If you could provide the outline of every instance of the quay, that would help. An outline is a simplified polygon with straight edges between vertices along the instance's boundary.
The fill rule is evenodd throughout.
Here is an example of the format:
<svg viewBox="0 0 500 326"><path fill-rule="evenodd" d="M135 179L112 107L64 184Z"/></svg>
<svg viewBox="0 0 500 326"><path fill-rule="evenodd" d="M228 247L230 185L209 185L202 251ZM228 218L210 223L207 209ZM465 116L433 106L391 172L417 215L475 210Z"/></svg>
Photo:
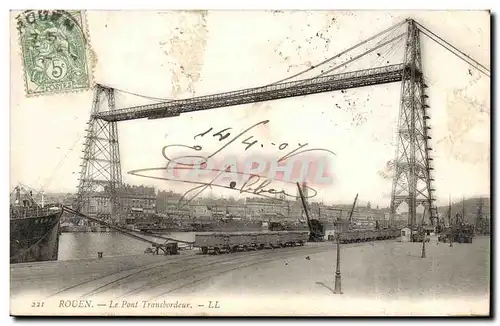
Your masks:
<svg viewBox="0 0 500 326"><path fill-rule="evenodd" d="M451 247L434 239L426 245L426 258L421 258L421 244L400 242L393 240L341 245L342 259L341 267L343 295L333 294L336 244L330 242L318 243L308 243L304 246L269 250L213 255L200 255L197 250L185 251L173 256L154 255L110 257L99 259L15 264L11 265L11 302L29 296L63 299L119 300L129 302L164 300L168 298L231 298L233 303L254 297L263 298L262 302L279 297L290 297L307 302L321 298L325 302L344 300L372 300L373 306L358 309L379 309L374 314L381 313L380 309L390 314L391 308L406 302L417 304L414 313L434 302L434 314L443 315L455 313L488 314L489 308L490 261L490 237L476 237L472 244L456 244ZM338 308L326 307L324 314L332 314ZM454 300L461 300L462 305L449 304ZM299 309L320 309L307 306ZM271 310L264 315L273 315ZM465 306L465 302L474 302ZM437 302L444 302L440 307Z"/></svg>

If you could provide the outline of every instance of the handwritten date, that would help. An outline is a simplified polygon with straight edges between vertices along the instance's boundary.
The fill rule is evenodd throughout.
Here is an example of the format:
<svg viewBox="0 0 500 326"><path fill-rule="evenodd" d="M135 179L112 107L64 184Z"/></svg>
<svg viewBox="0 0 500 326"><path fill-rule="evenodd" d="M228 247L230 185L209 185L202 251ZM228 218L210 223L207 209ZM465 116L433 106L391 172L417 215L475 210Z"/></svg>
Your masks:
<svg viewBox="0 0 500 326"><path fill-rule="evenodd" d="M200 139L210 135L219 142L225 142L218 149L206 156L198 155L203 148L198 144L193 146L182 144L177 144L167 145L162 148L162 154L168 163L166 169L173 169L170 164L174 163L181 165L193 167L196 166L203 166L207 161L220 153L229 146L238 141L244 146L245 152L260 142L251 135L247 134L255 128L268 124L270 120L263 120L237 133L230 127L215 131L213 127L195 135L193 139ZM266 197L278 194L283 194L287 196L295 197L295 195L288 194L284 191L270 188L271 183L274 181L261 175L255 174L248 175L249 179L240 187L236 187L235 183L228 185L217 184L216 181L225 171L223 168L218 175L209 182L195 182L187 180L174 180L197 185L183 194L181 201L185 205L201 194L204 190L212 186L230 189L244 193L249 193ZM304 149L309 143L301 144L299 143L297 147L283 155L276 161L280 163L292 157L300 155L307 152L320 151L335 155L335 153L327 149L319 148L314 148ZM172 180L164 177L154 177L141 174L146 171L165 170L165 167L161 168L153 168L139 169L129 172L129 174L150 178L165 180ZM194 155L186 155L174 157L168 154L168 150L175 147L192 150ZM290 147L286 141L277 146L278 150L283 151ZM309 197L315 196L316 192L313 188L308 187L314 195ZM193 159L197 159L198 163L193 163Z"/></svg>

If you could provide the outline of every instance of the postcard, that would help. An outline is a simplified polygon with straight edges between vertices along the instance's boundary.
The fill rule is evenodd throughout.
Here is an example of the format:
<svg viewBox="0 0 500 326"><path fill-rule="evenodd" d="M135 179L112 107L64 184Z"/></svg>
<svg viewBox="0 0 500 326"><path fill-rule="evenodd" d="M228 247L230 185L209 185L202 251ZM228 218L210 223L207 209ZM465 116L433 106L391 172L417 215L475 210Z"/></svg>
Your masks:
<svg viewBox="0 0 500 326"><path fill-rule="evenodd" d="M32 10L10 12L10 313L14 316L489 316L491 275L490 143L491 19L489 11L214 11Z"/></svg>

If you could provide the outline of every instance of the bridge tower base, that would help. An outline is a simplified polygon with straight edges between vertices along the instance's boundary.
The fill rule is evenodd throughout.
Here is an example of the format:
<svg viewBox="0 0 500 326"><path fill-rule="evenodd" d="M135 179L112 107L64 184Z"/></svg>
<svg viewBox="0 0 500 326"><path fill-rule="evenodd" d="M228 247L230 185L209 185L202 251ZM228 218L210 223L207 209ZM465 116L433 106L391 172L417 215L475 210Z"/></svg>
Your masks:
<svg viewBox="0 0 500 326"><path fill-rule="evenodd" d="M109 213L109 215L114 222L118 220L120 212L119 207L118 194L122 181L118 136L117 122L109 122L95 118L95 114L101 112L107 108L110 111L115 109L115 101L113 89L96 85L93 99L91 116L88 122L88 128L84 146L77 198L76 201L76 210L85 214L92 215L98 213L97 206L101 203L105 203L109 205L107 211L99 212L104 214ZM100 207L106 207L105 204Z"/></svg>

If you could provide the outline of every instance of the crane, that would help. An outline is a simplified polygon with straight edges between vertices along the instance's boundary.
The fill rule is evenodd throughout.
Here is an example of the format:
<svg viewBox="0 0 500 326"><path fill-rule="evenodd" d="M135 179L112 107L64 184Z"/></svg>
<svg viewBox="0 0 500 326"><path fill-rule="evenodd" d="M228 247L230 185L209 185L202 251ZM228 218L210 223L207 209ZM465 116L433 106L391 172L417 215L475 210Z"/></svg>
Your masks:
<svg viewBox="0 0 500 326"><path fill-rule="evenodd" d="M353 228L352 227L352 218L354 209L357 201L358 195L359 194L356 194L352 207L349 213L348 222L349 229Z"/></svg>
<svg viewBox="0 0 500 326"><path fill-rule="evenodd" d="M299 183L297 181L297 185L299 193L305 214L307 219L308 227L310 232L309 241L314 242L324 241L324 235L325 237L324 228L322 224L321 224L319 220L314 219L310 219L309 214L310 211L306 201L301 187Z"/></svg>

